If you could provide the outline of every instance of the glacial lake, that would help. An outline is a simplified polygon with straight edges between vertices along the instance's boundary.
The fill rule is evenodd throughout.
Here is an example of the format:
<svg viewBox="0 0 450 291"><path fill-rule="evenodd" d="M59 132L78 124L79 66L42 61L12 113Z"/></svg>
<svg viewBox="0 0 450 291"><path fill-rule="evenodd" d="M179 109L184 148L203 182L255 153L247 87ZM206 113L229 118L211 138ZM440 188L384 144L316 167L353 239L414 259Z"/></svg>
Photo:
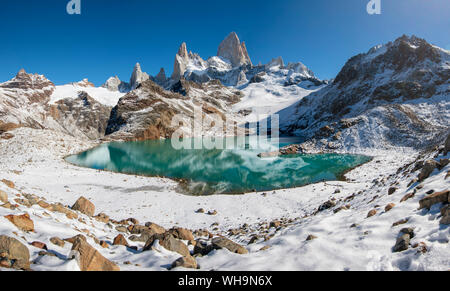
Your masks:
<svg viewBox="0 0 450 291"><path fill-rule="evenodd" d="M306 155L293 155L270 158L259 158L258 153L275 151L280 147L299 142L296 138L281 138L276 144L268 140L260 142L257 138L248 137L244 140L236 138L215 139L225 144L234 145L228 149L174 149L171 140L128 142L115 142L104 144L90 150L65 158L68 162L78 166L129 174L164 177L181 180L180 191L185 194L196 195L227 194L239 194L257 191L266 191L303 186L314 182L339 180L346 171L369 161L371 157L356 155L326 154ZM184 140L191 144L204 141L201 139Z"/></svg>

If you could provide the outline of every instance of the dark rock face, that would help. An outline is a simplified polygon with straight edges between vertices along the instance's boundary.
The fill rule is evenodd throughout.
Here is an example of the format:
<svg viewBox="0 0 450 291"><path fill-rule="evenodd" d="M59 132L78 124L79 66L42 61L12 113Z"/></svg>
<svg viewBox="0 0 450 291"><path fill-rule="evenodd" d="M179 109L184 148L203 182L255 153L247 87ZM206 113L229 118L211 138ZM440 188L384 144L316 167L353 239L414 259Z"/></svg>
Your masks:
<svg viewBox="0 0 450 291"><path fill-rule="evenodd" d="M36 74L29 74L22 68L14 78L9 81L0 84L0 89L2 88L8 97L17 98L16 95L18 94L17 90L24 90L20 94L23 101L29 104L38 104L36 103L45 104L50 101L50 97L53 92L56 86L44 76ZM7 104L14 107L18 106L22 108L24 104L19 105L11 104ZM0 118L2 114L0 110ZM22 122L25 124L27 122Z"/></svg>
<svg viewBox="0 0 450 291"><path fill-rule="evenodd" d="M450 133L449 133L446 139L444 147L444 155L447 155L448 152L450 152Z"/></svg>
<svg viewBox="0 0 450 291"><path fill-rule="evenodd" d="M190 252L188 248L185 244L168 233L164 233L166 234L157 234L151 237L146 243L143 250L144 251L152 250L151 249L156 240L159 240L159 244L166 249L170 251L175 252L183 256L184 257L190 257Z"/></svg>
<svg viewBox="0 0 450 291"><path fill-rule="evenodd" d="M429 61L437 65L441 60L439 51L424 40L413 36L410 38L404 36L391 43L387 44L386 52L375 57L369 61L365 60L366 55L361 54L351 58L343 68L334 81L333 85L340 89L344 89L359 79L362 84L375 81L378 76L391 69L395 74L399 74L408 69L413 68L406 78L391 81L374 88L367 87L363 85L347 91L343 101L336 101L332 106L332 112L336 114L344 108L355 104L364 98L373 89L369 103L374 104L378 101L384 101L391 102L402 97L406 100L422 98L429 98L436 92L435 85L445 83L450 76L450 70L444 69L437 71L432 71L417 65L425 61Z"/></svg>
<svg viewBox="0 0 450 291"><path fill-rule="evenodd" d="M394 252L401 252L406 250L409 248L410 240L410 235L408 234L403 234L398 238L396 243L393 249Z"/></svg>
<svg viewBox="0 0 450 291"><path fill-rule="evenodd" d="M438 163L437 162L433 160L430 160L425 162L421 171L421 172L418 177L419 181L422 181L428 178L434 170L435 169L438 167Z"/></svg>
<svg viewBox="0 0 450 291"><path fill-rule="evenodd" d="M23 69L18 72L18 74L13 79L7 82L0 85L1 88L5 88L31 90L41 90L48 87L52 87L55 85L43 76L35 74L29 74Z"/></svg>
<svg viewBox="0 0 450 291"><path fill-rule="evenodd" d="M441 192L437 192L426 197L419 201L420 205L420 209L425 209L423 208L429 209L434 205L440 203L449 203L450 190L446 190Z"/></svg>
<svg viewBox="0 0 450 291"><path fill-rule="evenodd" d="M212 240L212 244L215 249L226 249L233 253L240 254L247 254L248 250L244 247L224 237L217 237Z"/></svg>
<svg viewBox="0 0 450 291"><path fill-rule="evenodd" d="M319 212L322 211L329 209L336 206L336 202L330 200L326 202L321 205L318 209Z"/></svg>
<svg viewBox="0 0 450 291"><path fill-rule="evenodd" d="M227 111L226 107L239 101L241 96L239 91L234 89L223 90L225 87L218 81L213 81L203 84L199 84L191 81L181 80L173 85L172 91L168 91L149 80L140 85L137 90L131 92L121 98L117 106L112 109L106 130L106 134L113 138L118 138L128 140L151 140L163 138L169 138L179 126L172 126L172 120L175 115L181 115L185 116L187 120L193 118L194 109L192 103L196 104L202 110L206 113L215 113L222 115Z"/></svg>
<svg viewBox="0 0 450 291"><path fill-rule="evenodd" d="M151 81L145 81L139 88L142 92L133 91L121 98L117 106L112 109L106 130L106 136L118 131L123 127L130 124L134 120L138 120L139 124L133 124L128 131L131 135L129 139L137 140L158 139L161 137L169 138L175 129L171 127L171 120L178 112L168 104L164 99L186 99L181 95L166 91Z"/></svg>
<svg viewBox="0 0 450 291"><path fill-rule="evenodd" d="M100 103L90 97L85 91L79 93L78 98L72 99L69 98L58 101L55 105L51 105L49 108L50 115L66 130L72 134L75 130L91 139L97 139L104 136L109 119L111 110L111 108Z"/></svg>

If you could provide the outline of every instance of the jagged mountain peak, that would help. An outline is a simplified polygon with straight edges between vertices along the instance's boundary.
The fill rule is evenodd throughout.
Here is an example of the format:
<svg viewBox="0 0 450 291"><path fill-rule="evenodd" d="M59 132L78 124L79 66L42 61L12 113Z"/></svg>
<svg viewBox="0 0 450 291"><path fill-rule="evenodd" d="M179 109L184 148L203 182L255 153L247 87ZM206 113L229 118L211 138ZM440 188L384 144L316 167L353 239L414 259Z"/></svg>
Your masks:
<svg viewBox="0 0 450 291"><path fill-rule="evenodd" d="M189 55L187 50L187 46L185 42L184 42L180 45L177 55L185 59L187 59Z"/></svg>
<svg viewBox="0 0 450 291"><path fill-rule="evenodd" d="M196 67L203 68L205 65L205 61L197 54L191 52L187 53L187 47L185 42L183 42L180 47L176 56L175 57L173 75L172 73L171 79L176 82L183 78L185 73L189 67Z"/></svg>
<svg viewBox="0 0 450 291"><path fill-rule="evenodd" d="M22 68L22 70L21 68L17 74L16 73L16 78L20 78L26 76L28 76L28 74L24 68Z"/></svg>
<svg viewBox="0 0 450 291"><path fill-rule="evenodd" d="M31 89L42 89L48 87L54 87L54 84L43 75L27 73L23 68L18 71L15 77L8 81L0 84L0 87L5 88L25 89L23 90Z"/></svg>
<svg viewBox="0 0 450 291"><path fill-rule="evenodd" d="M449 54L443 50L430 44L425 40L414 36L410 36L403 35L394 41L383 45L379 45L372 48L366 53L357 55L349 59L333 82L341 87L345 86L355 81L355 79L364 80L370 80L383 73L392 71L397 74L401 72L408 73L408 71L425 72L430 71L432 66L438 66L442 61L449 60Z"/></svg>
<svg viewBox="0 0 450 291"><path fill-rule="evenodd" d="M132 90L136 89L139 85L145 81L150 79L150 76L146 73L142 71L141 66L139 63L136 63L132 75L130 79L130 83L131 90Z"/></svg>
<svg viewBox="0 0 450 291"><path fill-rule="evenodd" d="M449 126L446 110L448 104L450 72L450 53L415 36L402 36L394 41L374 47L367 52L350 58L331 84L304 98L292 107L280 112L281 123L287 132L311 139L311 145L318 148L322 147L334 150L343 147L347 149L359 144L368 147L378 147L382 148L397 145L409 147L420 147L426 145L426 141L438 135ZM336 136L327 133L335 131Z"/></svg>
<svg viewBox="0 0 450 291"><path fill-rule="evenodd" d="M221 43L219 46L217 56L222 57L231 61L233 67L236 67L244 65L253 65L247 51L245 43L241 43L238 36L235 32L231 32Z"/></svg>
<svg viewBox="0 0 450 291"><path fill-rule="evenodd" d="M162 83L166 81L167 79L166 74L164 68L161 68L159 73L156 75L155 79L158 83Z"/></svg>
<svg viewBox="0 0 450 291"><path fill-rule="evenodd" d="M269 68L277 66L281 68L283 68L285 66L283 58L280 56L276 58L274 58L267 64L267 68Z"/></svg>
<svg viewBox="0 0 450 291"><path fill-rule="evenodd" d="M90 81L86 78L84 78L84 79L78 82L71 83L74 85L82 87L95 87L95 85L93 83L89 82Z"/></svg>

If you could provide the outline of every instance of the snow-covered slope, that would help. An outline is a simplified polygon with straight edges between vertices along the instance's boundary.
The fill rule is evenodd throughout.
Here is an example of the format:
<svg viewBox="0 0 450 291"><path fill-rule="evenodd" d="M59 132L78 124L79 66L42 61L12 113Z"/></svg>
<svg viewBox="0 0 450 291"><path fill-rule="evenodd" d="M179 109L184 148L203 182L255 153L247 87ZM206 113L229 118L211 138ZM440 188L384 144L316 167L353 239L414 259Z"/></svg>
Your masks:
<svg viewBox="0 0 450 291"><path fill-rule="evenodd" d="M226 119L225 115L231 111L230 106L239 101L242 93L235 89L225 87L217 81L212 81L202 84L181 80L172 87L172 91L165 90L152 81L148 80L122 98L117 105L113 108L106 132L109 138L117 139L136 140L171 138L173 133L177 130L181 131L183 136L191 138L195 134L192 129L195 110L204 116L204 126L199 125L202 130L201 134L223 136L223 130L214 127L216 117L220 119L216 121L225 123ZM172 124L175 116L180 117L179 122Z"/></svg>
<svg viewBox="0 0 450 291"><path fill-rule="evenodd" d="M274 114L285 108L289 107L303 98L325 86L326 82L323 82L315 78L313 73L301 63L290 64L286 67L277 63L272 62L272 64L258 70L252 74L250 81L240 87L244 96L241 101L233 106L233 112L240 113L243 115L242 122L255 122L261 119L265 118L265 116Z"/></svg>
<svg viewBox="0 0 450 291"><path fill-rule="evenodd" d="M80 92L85 92L95 100L100 103L107 106L112 107L116 105L120 98L126 94L118 91L111 91L106 88L102 87L96 87L88 85L87 86L82 82L77 83L67 84L66 85L56 86L54 90L50 100L50 104L54 104L59 101L63 99L72 98L70 99L78 98Z"/></svg>
<svg viewBox="0 0 450 291"><path fill-rule="evenodd" d="M426 147L434 137L438 137L449 130L450 111L450 52L428 44L425 40L414 37L403 36L394 42L371 49L368 53L355 56L348 61L332 84L305 98L288 108L279 112L283 132L303 136L309 142L304 146L316 150L354 150L364 148L385 148L395 146Z"/></svg>
<svg viewBox="0 0 450 291"><path fill-rule="evenodd" d="M22 70L11 80L0 84L0 124L6 124L10 127L29 127L42 129L46 128L84 138L98 139L104 136L106 127L112 108L124 94L110 91L105 88L96 88L86 79L78 82L60 86L56 86L44 76L35 74L29 74Z"/></svg>
<svg viewBox="0 0 450 291"><path fill-rule="evenodd" d="M20 243L21 255L30 254L31 270L81 270L82 264L72 257L73 241L62 244L54 237L64 239L83 234L88 244L106 259L124 270L166 270L180 254L161 245L162 236L153 237L155 224L160 224L173 243L193 255L201 270L447 270L450 264L448 191L450 184L449 87L450 53L415 37L402 37L394 42L371 50L350 60L330 86L319 80L302 64L284 64L280 57L263 66L235 65L221 55L204 62L192 54L197 61L187 64L187 76L207 76L194 82L181 79L175 82L160 75L159 80L170 85L164 89L150 80L136 67L134 89L121 98L118 92L106 92L107 88L94 88L87 80L64 86L56 86L44 77L20 72L13 80L0 84L0 241ZM65 162L63 157L97 146L105 131L113 138L140 139L168 137L174 129L170 118L179 113L186 121L196 109L204 113L226 114L232 111L238 121L255 121L256 114L280 111L284 132L301 135L308 140L301 148L317 151L356 152L372 156L373 160L347 173L347 181L324 182L297 188L234 196L222 195L203 197L186 196L176 192L178 183L169 179L118 174L76 167ZM69 209L80 196L85 196L94 203L96 217ZM13 266L17 259L1 257L0 269ZM247 59L242 45L234 47L238 61ZM217 246L214 239L231 238L227 248ZM182 239L173 226L191 229L182 231L189 239ZM114 242L122 235L129 247ZM114 79L108 85L119 87L123 83ZM34 231L20 228L19 223L28 228L33 221ZM419 207L425 201L429 201L428 207ZM218 135L213 131L200 133ZM111 110L115 99L119 103ZM394 250L400 243L401 251ZM146 242L151 246L144 251Z"/></svg>
<svg viewBox="0 0 450 291"><path fill-rule="evenodd" d="M181 255L162 246L157 241L149 251L143 250L146 241L138 241L140 235L132 231L135 223L143 230L147 221L160 225L167 230L175 226L190 229L196 241L176 240L187 245L202 270L389 270L447 270L450 263L449 226L441 223L446 204L437 199L430 209L419 209L420 200L450 188L448 154L444 156L442 144L435 144L440 149L421 153L398 149L391 151L371 151L374 160L348 173L348 181L320 183L299 188L235 196L222 195L203 197L187 196L176 193L176 182L166 179L117 174L81 168L66 164L62 158L68 154L92 147L96 144L53 131L22 128L13 131L14 137L5 141L0 138L0 191L2 191L0 207L0 234L19 241L29 255L30 270L80 270L80 263L70 255L74 244L68 240L61 245L53 238L65 239L82 234L89 244L106 259L117 264L121 270L165 270ZM224 236L248 250L248 254L237 254L225 249L213 249L212 238ZM80 196L84 196L95 204L95 217L69 209ZM34 231L21 230L4 216L11 215L22 215L27 213L34 226ZM393 248L401 234L401 230L413 234L404 251L394 253ZM424 166L424 161L435 161L436 167L424 181L416 181ZM113 243L118 235L123 236L130 247ZM196 212L199 208L216 211L216 215ZM194 245L207 245L204 255ZM2 260L1 270L8 263Z"/></svg>

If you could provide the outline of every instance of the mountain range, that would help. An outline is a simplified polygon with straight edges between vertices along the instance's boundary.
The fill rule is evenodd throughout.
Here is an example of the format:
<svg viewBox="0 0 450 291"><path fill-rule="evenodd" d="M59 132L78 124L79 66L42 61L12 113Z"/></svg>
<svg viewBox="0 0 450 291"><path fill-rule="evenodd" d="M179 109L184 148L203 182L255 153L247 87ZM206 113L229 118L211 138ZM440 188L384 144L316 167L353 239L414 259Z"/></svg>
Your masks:
<svg viewBox="0 0 450 291"><path fill-rule="evenodd" d="M29 74L22 70L12 79L0 84L0 133L16 127L48 128L87 139L136 140L167 138L176 130L181 128L185 136L192 136L189 121L195 110L220 115L223 119L226 113L241 125L250 122L256 122L261 114L279 114L282 134L301 136L305 142L296 150L303 151L347 151L362 148L385 148L394 146L423 147L449 130L450 88L450 52L430 44L424 40L414 36L403 36L392 42L372 48L369 52L351 57L334 80L326 81L318 79L311 70L301 63L290 63L286 65L281 57L275 58L266 65L253 65L245 43L240 41L236 33L230 33L219 46L217 55L205 60L195 53L188 51L186 43L182 43L175 57L173 74L168 78L163 68L155 77L143 72L140 65L136 64L129 81L123 81L116 77L109 78L103 86L96 88L88 79L58 87L43 75ZM171 122L173 117L180 114L185 117L185 123L175 126ZM210 128L206 128L202 135L219 135Z"/></svg>

